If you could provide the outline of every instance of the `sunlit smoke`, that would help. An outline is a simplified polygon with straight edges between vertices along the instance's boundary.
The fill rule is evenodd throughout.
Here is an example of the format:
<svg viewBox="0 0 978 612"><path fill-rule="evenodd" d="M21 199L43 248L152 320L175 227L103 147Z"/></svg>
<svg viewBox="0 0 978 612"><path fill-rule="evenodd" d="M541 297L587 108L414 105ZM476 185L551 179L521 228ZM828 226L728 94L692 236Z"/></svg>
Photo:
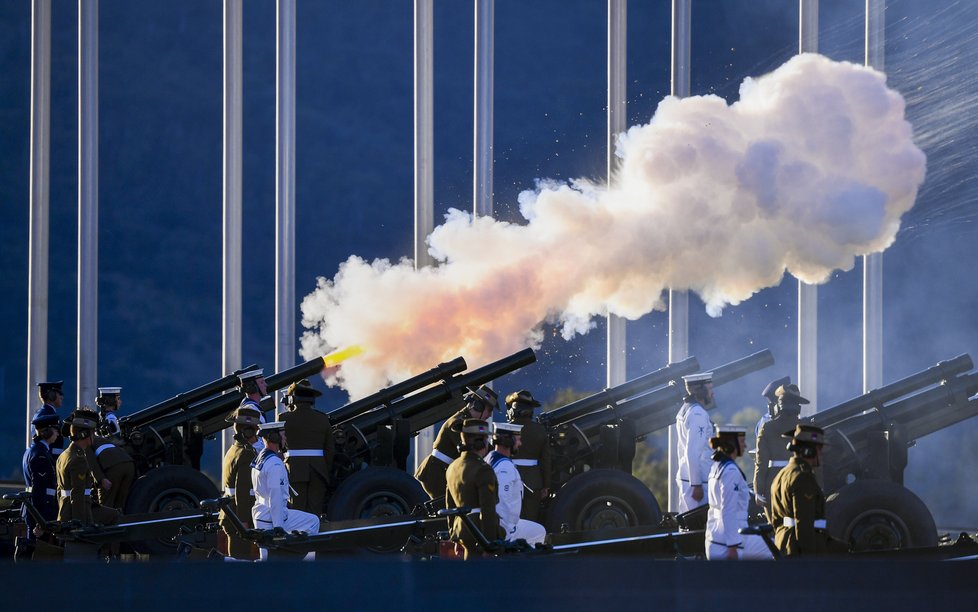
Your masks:
<svg viewBox="0 0 978 612"><path fill-rule="evenodd" d="M429 237L429 251L440 265L416 270L410 260L368 262L353 256L303 301L302 355L309 359L341 345L361 344L367 352L343 365L338 381L354 398L461 354L474 367L540 341L540 323L558 323L565 337L588 331L593 317L613 313L633 320L663 305L663 292L667 289L696 291L712 316L781 281L785 271L809 283L824 282L833 270L852 268L856 256L885 250L891 243L924 178L925 156L914 144L901 95L887 88L884 75L868 68L809 54L796 56L769 75L743 81L739 101L729 105L717 96L663 99L649 124L632 128L619 139L620 166L611 187L578 180L566 185L544 181L518 198L525 225L505 223L452 210Z"/></svg>

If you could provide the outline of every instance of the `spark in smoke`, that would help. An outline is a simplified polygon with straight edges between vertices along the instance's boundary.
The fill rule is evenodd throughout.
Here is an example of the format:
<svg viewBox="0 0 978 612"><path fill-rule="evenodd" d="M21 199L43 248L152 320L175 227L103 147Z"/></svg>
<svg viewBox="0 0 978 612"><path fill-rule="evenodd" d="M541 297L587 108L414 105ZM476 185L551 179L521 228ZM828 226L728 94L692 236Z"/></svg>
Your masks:
<svg viewBox="0 0 978 612"><path fill-rule="evenodd" d="M565 184L545 181L519 197L524 226L452 210L429 237L429 251L441 265L415 270L411 260L367 262L355 255L342 264L333 279L320 278L318 288L304 299L302 353L307 359L337 346L362 343L368 352L344 365L339 382L354 398L459 354L475 365L541 342L541 322L558 322L565 337L588 332L593 317L612 313L632 320L663 306L662 295L667 289L696 291L713 315L780 281L786 271L807 282L824 282L834 270L852 268L855 257L889 247L924 178L925 156L914 144L901 95L887 88L884 75L871 69L806 53L795 57L770 74L742 83L739 102L729 105L717 96L663 99L649 124L632 128L619 138L620 169L611 186L578 181Z"/></svg>

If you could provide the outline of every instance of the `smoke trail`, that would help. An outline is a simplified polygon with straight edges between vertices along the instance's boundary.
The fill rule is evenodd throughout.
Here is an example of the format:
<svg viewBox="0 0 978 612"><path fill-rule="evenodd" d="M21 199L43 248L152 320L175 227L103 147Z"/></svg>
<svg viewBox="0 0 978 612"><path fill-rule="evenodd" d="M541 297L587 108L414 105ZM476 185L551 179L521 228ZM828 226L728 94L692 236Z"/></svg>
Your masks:
<svg viewBox="0 0 978 612"><path fill-rule="evenodd" d="M824 282L834 269L851 269L856 256L888 248L924 177L925 155L914 145L901 96L886 87L884 75L864 67L808 54L797 56L767 76L743 81L739 101L729 106L719 97L664 98L649 124L632 128L619 139L620 169L612 187L581 181L564 184L544 182L518 198L525 226L476 217L453 209L429 238L429 251L441 265L414 271L411 260L367 262L354 256L343 263L332 280L320 278L318 288L303 300L302 354L308 359L338 345L363 344L368 352L343 366L339 382L354 398L450 357L462 354L474 366L540 341L541 322L559 323L565 338L589 330L593 316L611 313L633 319L660 307L665 289L692 290L701 296L712 316L781 280L786 270L806 282Z"/></svg>

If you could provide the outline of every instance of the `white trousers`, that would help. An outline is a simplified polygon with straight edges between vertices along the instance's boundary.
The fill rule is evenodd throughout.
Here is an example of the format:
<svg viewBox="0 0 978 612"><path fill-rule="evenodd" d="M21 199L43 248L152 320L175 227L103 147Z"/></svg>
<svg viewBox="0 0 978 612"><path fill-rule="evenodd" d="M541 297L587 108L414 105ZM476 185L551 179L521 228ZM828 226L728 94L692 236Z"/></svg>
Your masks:
<svg viewBox="0 0 978 612"><path fill-rule="evenodd" d="M314 514L298 510L288 509L283 527L286 532L299 531L314 535L319 533L320 525L320 518ZM255 516L255 524L258 529L271 529L271 525L259 518ZM268 559L268 550L265 548L259 548L259 560L264 561ZM304 559L310 560L315 558L315 553L309 553Z"/></svg>
<svg viewBox="0 0 978 612"><path fill-rule="evenodd" d="M743 560L771 560L773 557L768 547L761 536L755 535L745 535L742 544L738 549L738 559ZM707 543L706 550L707 559L712 560L725 560L728 547L723 545L711 543Z"/></svg>
<svg viewBox="0 0 978 612"><path fill-rule="evenodd" d="M523 519L519 519L517 523L511 526L507 529L506 525L501 525L506 532L505 540L510 541L514 541L520 539L524 539L530 545L540 544L544 543L546 535L546 530L543 525L535 522Z"/></svg>
<svg viewBox="0 0 978 612"><path fill-rule="evenodd" d="M706 487L706 483L702 484L703 497L701 501L694 500L692 496L692 488L689 482L677 479L678 490L679 494L678 499L678 512L683 513L695 509L708 503L708 497Z"/></svg>

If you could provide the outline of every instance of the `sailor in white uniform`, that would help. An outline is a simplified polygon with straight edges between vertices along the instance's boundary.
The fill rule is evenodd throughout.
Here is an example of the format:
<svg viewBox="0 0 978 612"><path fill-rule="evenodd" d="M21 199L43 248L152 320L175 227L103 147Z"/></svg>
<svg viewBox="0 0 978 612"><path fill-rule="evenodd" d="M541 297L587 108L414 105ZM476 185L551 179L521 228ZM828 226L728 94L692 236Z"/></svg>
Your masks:
<svg viewBox="0 0 978 612"><path fill-rule="evenodd" d="M520 518L523 499L524 485L519 472L511 458L517 454L521 444L520 432L522 428L518 423L494 423L494 450L487 454L484 460L492 466L498 482L498 493L499 501L496 507L501 526L506 534L505 539L512 542L521 539L532 545L545 543L546 530L541 524Z"/></svg>
<svg viewBox="0 0 978 612"><path fill-rule="evenodd" d="M708 479L712 463L712 452L709 447L709 440L713 432L713 424L705 408L713 404L713 394L712 371L683 377L687 392L684 402L676 417L678 465L676 477L679 492L678 511L682 513L692 510L707 503L704 487Z"/></svg>
<svg viewBox="0 0 978 612"><path fill-rule="evenodd" d="M714 451L712 456L713 462L708 482L708 498L709 504L705 540L707 558L711 560L762 559L772 559L772 554L760 535L740 535L739 530L748 526L748 507L750 495L745 476L734 460L744 454L746 443L746 428L730 425L716 427L716 435L710 439L709 444Z"/></svg>
<svg viewBox="0 0 978 612"><path fill-rule="evenodd" d="M256 529L271 529L279 527L287 532L300 531L311 535L319 533L320 521L318 516L310 513L288 508L290 489L287 469L279 454L287 448L287 441L283 421L266 422L259 426L259 436L264 439L265 445L252 464L252 482L254 490L255 502L252 508L252 515ZM260 549L261 560L267 559L267 549Z"/></svg>
<svg viewBox="0 0 978 612"><path fill-rule="evenodd" d="M121 392L122 387L98 387L98 395L96 399L96 403L99 407L101 412L101 420L99 432L110 438L121 436L121 428L116 411L120 408L122 403Z"/></svg>

